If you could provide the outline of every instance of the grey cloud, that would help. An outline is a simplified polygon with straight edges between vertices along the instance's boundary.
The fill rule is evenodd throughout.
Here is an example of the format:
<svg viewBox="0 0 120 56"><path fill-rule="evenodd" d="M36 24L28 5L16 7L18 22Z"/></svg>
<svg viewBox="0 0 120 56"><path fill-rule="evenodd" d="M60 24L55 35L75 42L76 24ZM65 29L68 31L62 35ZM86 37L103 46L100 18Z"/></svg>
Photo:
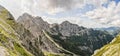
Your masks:
<svg viewBox="0 0 120 56"><path fill-rule="evenodd" d="M49 0L49 6L53 8L57 8L70 9L74 8L78 3L79 5L84 3L84 0Z"/></svg>

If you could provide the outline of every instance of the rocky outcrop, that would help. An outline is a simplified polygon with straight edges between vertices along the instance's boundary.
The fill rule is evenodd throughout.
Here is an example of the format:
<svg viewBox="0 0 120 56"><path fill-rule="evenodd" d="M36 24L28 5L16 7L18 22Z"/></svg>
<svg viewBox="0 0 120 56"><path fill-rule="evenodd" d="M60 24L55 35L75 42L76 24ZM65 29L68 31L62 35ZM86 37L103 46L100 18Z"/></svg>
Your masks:
<svg viewBox="0 0 120 56"><path fill-rule="evenodd" d="M39 41L40 42L35 44L39 44L39 46L42 50L43 53L47 55L48 53L54 54L58 54L62 55L64 54L70 56L70 55L72 56L76 55L81 56L79 55L84 56L91 56L89 55L93 54L94 50L101 48L102 46L110 42L113 38L113 36L108 33L109 32L97 30L91 29L76 25L77 24L73 24L67 21L62 22L64 23L58 24L50 24L46 22L40 17L34 17L30 15L25 13L24 15L23 13L23 15L19 17L17 22L21 24L27 29L35 36L36 36ZM46 53L47 51L47 54Z"/></svg>
<svg viewBox="0 0 120 56"><path fill-rule="evenodd" d="M23 15L19 17L17 21L24 25L26 29L30 30L31 33L36 37L37 37L41 34L42 30L43 28L43 30L47 30L49 28L49 24L47 22L43 21L41 17L34 17L26 13L23 14ZM21 20L21 18L22 18L22 19ZM32 27L31 28L31 26L32 26Z"/></svg>
<svg viewBox="0 0 120 56"><path fill-rule="evenodd" d="M19 34L20 38L19 36L19 40L23 41L20 43L30 52L34 55L37 56L42 55L40 56L44 56L42 52L41 53L41 48L39 47L40 45L39 38L38 38L34 36L33 37L33 33L32 35L29 30L25 29L21 24L16 24L18 25L14 25L14 28L17 34Z"/></svg>

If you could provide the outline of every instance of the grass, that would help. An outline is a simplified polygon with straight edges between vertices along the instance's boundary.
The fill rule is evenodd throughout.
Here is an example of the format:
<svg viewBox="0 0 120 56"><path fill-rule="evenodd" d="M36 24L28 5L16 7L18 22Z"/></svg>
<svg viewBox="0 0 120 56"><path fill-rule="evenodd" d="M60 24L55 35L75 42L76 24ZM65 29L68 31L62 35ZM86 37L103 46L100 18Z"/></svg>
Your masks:
<svg viewBox="0 0 120 56"><path fill-rule="evenodd" d="M23 47L18 43L15 42L14 45L15 50L21 55L19 56L33 56L33 55L29 53L29 52L24 49L24 47Z"/></svg>
<svg viewBox="0 0 120 56"><path fill-rule="evenodd" d="M102 55L109 56L120 56L120 35L118 35L112 42L106 45L99 50L94 54L92 55L95 56L104 56Z"/></svg>
<svg viewBox="0 0 120 56"><path fill-rule="evenodd" d="M13 37L8 34L7 35L7 31L6 33L3 29L0 31L1 32L0 35L0 46L2 46L6 47L8 51L11 55L12 56L16 56L20 55L16 53L20 53L21 56L34 56L28 52L23 46L17 43L18 41L17 42L14 38L10 38ZM10 46L11 44L9 42L10 40L14 42L14 48L14 50L10 49L13 48L13 47ZM9 46L9 48L7 47ZM0 29L1 29L1 28L0 27ZM8 37L7 38L7 36L8 36ZM6 44L7 44L7 45L6 46Z"/></svg>
<svg viewBox="0 0 120 56"><path fill-rule="evenodd" d="M45 51L43 51L44 55L47 56L66 56L64 54L52 53Z"/></svg>

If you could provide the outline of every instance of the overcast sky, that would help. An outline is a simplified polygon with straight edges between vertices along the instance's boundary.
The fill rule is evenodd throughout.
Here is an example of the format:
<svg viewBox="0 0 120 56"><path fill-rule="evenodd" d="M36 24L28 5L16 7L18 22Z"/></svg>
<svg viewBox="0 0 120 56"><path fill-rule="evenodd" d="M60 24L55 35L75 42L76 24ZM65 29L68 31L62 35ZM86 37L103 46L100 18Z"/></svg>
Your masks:
<svg viewBox="0 0 120 56"><path fill-rule="evenodd" d="M119 2L120 0L0 0L0 5L4 6L4 7L10 11L15 18L16 19L24 13L26 13L26 12L34 16L38 16L42 17L42 18L50 23L61 23L63 21L67 20L73 23L75 23L81 26L90 27L90 28L103 27L120 26L120 4Z"/></svg>

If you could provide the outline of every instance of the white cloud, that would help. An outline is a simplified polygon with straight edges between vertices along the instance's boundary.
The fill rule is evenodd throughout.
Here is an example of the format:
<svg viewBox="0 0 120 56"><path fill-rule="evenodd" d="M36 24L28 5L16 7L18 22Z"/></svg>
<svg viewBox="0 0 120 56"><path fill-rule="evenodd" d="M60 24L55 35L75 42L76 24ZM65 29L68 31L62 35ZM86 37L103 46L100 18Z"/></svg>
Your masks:
<svg viewBox="0 0 120 56"><path fill-rule="evenodd" d="M92 18L91 19L101 23L104 24L116 26L119 26L120 24L120 15L119 17L120 13L120 9L119 11L120 5L119 3L116 7L116 5L115 2L111 2L108 6L108 8L102 7L100 7L92 11L87 12L86 15L88 18Z"/></svg>
<svg viewBox="0 0 120 56"><path fill-rule="evenodd" d="M21 0L23 1L22 5L23 3L23 7L26 7L22 9L26 9L27 7L27 11L28 9L30 13L31 11L35 13L36 14L35 12L37 11L38 12L51 14L55 15L53 14L58 13L60 12L74 9L78 8L82 8L82 6L84 6L86 4L92 4L96 6L96 7L100 7L101 5L102 4L108 0L97 0L99 1L94 0L88 1L90 0Z"/></svg>
<svg viewBox="0 0 120 56"><path fill-rule="evenodd" d="M55 19L57 18L52 18L44 16L42 17L43 19L44 20L51 24L56 23L60 24L61 23L64 21L66 21L66 20L72 23L77 24L80 26L82 26L90 28L95 28L108 27L110 25L106 25L100 24L101 23L94 21L89 20L91 19L87 19L82 16L70 17L59 18Z"/></svg>
<svg viewBox="0 0 120 56"><path fill-rule="evenodd" d="M98 1L94 0L84 0L86 5L86 2L88 4L92 4L96 6L97 7L101 7L102 4L108 1L109 0L96 0Z"/></svg>
<svg viewBox="0 0 120 56"><path fill-rule="evenodd" d="M85 2L82 0L22 0L22 7L26 12L26 10L30 12L31 14L31 12L34 13L37 11L38 14L38 12L43 13L54 14L62 11L71 10L71 9L81 7L81 5Z"/></svg>
<svg viewBox="0 0 120 56"><path fill-rule="evenodd" d="M92 1L86 0L0 0L0 4L4 5L4 6L14 14L16 18L24 12L27 12L33 15L37 15L41 16L41 14L48 13L49 14L53 14L53 16L56 12L57 13L73 9L80 8L87 3L88 4L101 5L101 3L102 3L107 0L95 1L97 0L90 0Z"/></svg>

